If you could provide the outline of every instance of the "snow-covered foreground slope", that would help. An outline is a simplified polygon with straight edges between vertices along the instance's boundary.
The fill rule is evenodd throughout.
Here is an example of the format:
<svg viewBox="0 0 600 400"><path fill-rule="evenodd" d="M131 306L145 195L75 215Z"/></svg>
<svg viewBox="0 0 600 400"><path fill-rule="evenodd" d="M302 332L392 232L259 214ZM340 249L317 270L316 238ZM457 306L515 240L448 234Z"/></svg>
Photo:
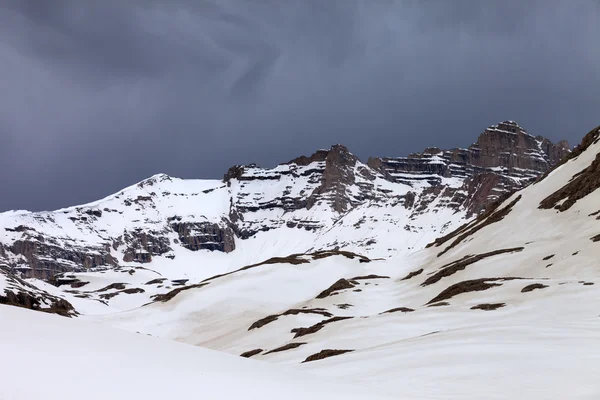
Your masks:
<svg viewBox="0 0 600 400"><path fill-rule="evenodd" d="M63 299L77 313L71 325L99 323L130 331L136 339L150 335L270 363L368 388L375 386L395 398L467 399L495 399L600 398L600 239L600 130L593 130L563 164L538 182L509 196L474 219L467 218L468 196L457 209L449 205L463 186L454 185L452 176L439 188L449 198L418 180L412 184L387 180L385 170L368 170L347 152L337 149L333 171L327 172L327 151L268 170L252 167L232 169L221 186L209 190L161 176L91 205L47 214L4 214L5 237L12 241L4 255L22 266L33 258L40 266L87 260L88 250L52 253L62 248L51 240L96 243L99 257L112 256L118 265L80 269L55 276L47 282L15 279L16 268L0 268L0 301L27 307L31 297L41 296L44 310L52 313L51 302ZM231 206L216 211L211 220L195 211L208 198L221 195ZM465 152L428 154L419 157L434 162L434 169ZM74 223L79 230L64 237L60 217ZM472 146L467 153L473 158L480 151L494 152L494 147ZM136 226L123 225L126 212L147 217L133 220ZM518 169L531 163L531 157L517 158ZM414 166L412 157L388 165ZM100 204L106 205L101 217L93 213ZM522 134L521 138L543 147L542 143ZM42 235L51 225L57 229L52 235ZM180 185L175 196L165 188ZM117 241L106 250L107 238ZM476 187L490 184L482 177ZM217 219L225 211L228 223ZM299 188L313 191L306 197ZM47 250L48 259L38 257ZM373 398L369 393L358 398Z"/></svg>
<svg viewBox="0 0 600 400"><path fill-rule="evenodd" d="M378 395L374 388L363 388L308 374L178 343L125 332L97 325L7 306L0 306L0 319L4 327L0 331L0 352L2 359L0 366L0 398L4 400L133 399L179 399L200 398L212 400L233 399L381 399L391 398ZM36 369L43 370L33 376L31 372Z"/></svg>
<svg viewBox="0 0 600 400"><path fill-rule="evenodd" d="M386 260L364 260L339 254L326 257L305 256L308 262L294 263L287 260L257 266L209 280L204 285L177 293L173 298L124 313L102 316L100 320L130 330L135 330L275 363L292 365L315 373L343 378L351 382L376 383L397 396L416 395L444 398L598 398L600 394L600 252L600 187L597 183L600 161L600 134L596 130L589 135L587 149L537 183L509 197L495 209L423 251Z"/></svg>

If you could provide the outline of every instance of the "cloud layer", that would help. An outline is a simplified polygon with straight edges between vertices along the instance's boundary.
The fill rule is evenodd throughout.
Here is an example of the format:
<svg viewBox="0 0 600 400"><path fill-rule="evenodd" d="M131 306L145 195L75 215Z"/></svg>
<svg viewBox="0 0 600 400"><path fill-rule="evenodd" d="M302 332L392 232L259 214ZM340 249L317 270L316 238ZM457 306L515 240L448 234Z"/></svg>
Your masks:
<svg viewBox="0 0 600 400"><path fill-rule="evenodd" d="M597 123L600 103L600 3L596 1L473 1L311 0L107 0L92 2L73 0L0 0L0 188L0 209L50 209L94 200L160 171L178 177L219 178L233 164L255 162L266 167L341 142L362 158L374 155L404 155L431 145L441 147L468 146L485 127L504 119L515 119L532 134L542 134L553 140L567 139L574 144Z"/></svg>

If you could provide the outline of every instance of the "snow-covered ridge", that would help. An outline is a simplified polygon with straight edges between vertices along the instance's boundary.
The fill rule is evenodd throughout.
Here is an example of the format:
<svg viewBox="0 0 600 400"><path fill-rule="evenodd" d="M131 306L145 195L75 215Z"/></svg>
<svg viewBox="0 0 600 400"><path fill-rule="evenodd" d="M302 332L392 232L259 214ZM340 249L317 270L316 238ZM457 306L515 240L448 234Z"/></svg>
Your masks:
<svg viewBox="0 0 600 400"><path fill-rule="evenodd" d="M528 169L502 164L478 168L460 159L465 151L451 152L428 150L425 154L396 159L372 159L365 165L343 145L334 145L330 150L319 150L309 157L301 157L271 169L260 168L254 165L232 167L222 180L185 180L158 174L95 202L48 212L31 213L11 212L0 214L0 264L25 275L47 279L56 273L119 266L123 267L154 263L177 264L181 258L195 258L189 252L199 252L196 258L201 262L206 251L235 252L245 240L256 238L262 242L266 232L280 232L275 236L290 239L277 241L272 254L288 254L296 250L306 251L339 247L377 257L388 257L413 251L483 210L487 204L506 192L523 187L550 167L554 159L547 153L542 167ZM477 146L482 147L484 141L480 139Z"/></svg>
<svg viewBox="0 0 600 400"><path fill-rule="evenodd" d="M360 257L333 256L296 263L293 256L211 280L209 284L183 290L169 300L119 314L93 318L109 324L272 363L291 366L318 374L378 386L400 398L540 398L596 398L600 393L596 366L600 359L600 323L597 306L600 296L600 277L597 266L600 247L600 187L586 193L566 209L540 208L544 200L558 193L584 171L589 171L600 158L600 135L596 129L588 147L540 181L504 199L487 212L426 249L388 259L363 262Z"/></svg>
<svg viewBox="0 0 600 400"><path fill-rule="evenodd" d="M395 398L467 399L496 398L598 398L600 391L596 366L600 363L600 323L597 306L600 299L598 256L600 249L600 130L596 129L557 167L540 180L513 194L503 194L496 203L475 218L467 218L466 210L481 192L502 182L498 175L488 172L470 177L468 186L456 186L456 196L448 185L395 182L381 168L363 163L342 147L262 172L256 166L238 166L214 186L186 191L172 189L173 178L133 187L111 200L116 211L105 212L103 207L69 211L65 216L89 218L78 224L91 232L101 232L105 213L118 219L130 211L140 221L139 230L126 228L107 251L98 241L99 254L106 250L119 264L62 273L49 283L31 279L24 282L69 302L80 315L72 319L98 322L145 335L151 335L297 369L390 393ZM40 263L56 261L39 252L58 238L41 234L57 215L48 214L34 226L9 224L5 235L16 238L12 245L0 249L7 259L37 254ZM228 205L212 219L197 211L220 195ZM174 215L167 206L174 199L195 204ZM207 249L215 244L231 246L230 237L236 247L229 253ZM70 263L77 251L61 253ZM21 321L15 313L5 315L17 324ZM152 222L143 221L137 215L153 216Z"/></svg>

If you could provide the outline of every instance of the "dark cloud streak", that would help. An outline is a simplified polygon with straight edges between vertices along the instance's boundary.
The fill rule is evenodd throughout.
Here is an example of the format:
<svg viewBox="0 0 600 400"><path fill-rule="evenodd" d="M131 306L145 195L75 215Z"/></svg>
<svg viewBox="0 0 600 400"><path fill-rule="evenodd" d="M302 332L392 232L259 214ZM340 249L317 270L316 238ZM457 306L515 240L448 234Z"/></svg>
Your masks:
<svg viewBox="0 0 600 400"><path fill-rule="evenodd" d="M515 119L533 134L542 134L556 141L565 138L574 143L597 122L597 110L600 103L600 46L600 4L597 0L563 1L490 1L296 0L131 0L77 1L0 0L0 188L0 209L49 209L94 200L160 171L180 177L220 178L231 164L256 162L266 167L341 141L363 158L373 155L403 155L433 144L442 147L466 146L488 125L504 119Z"/></svg>

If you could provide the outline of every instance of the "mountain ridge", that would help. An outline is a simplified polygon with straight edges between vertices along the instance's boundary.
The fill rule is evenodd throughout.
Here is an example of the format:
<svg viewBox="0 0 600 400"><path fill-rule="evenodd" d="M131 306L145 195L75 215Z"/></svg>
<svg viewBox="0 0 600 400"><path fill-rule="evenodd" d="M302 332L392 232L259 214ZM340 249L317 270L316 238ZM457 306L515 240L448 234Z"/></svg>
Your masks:
<svg viewBox="0 0 600 400"><path fill-rule="evenodd" d="M369 159L366 164L339 143L326 150L318 150L310 156L302 156L269 169L258 168L255 164L232 166L221 180L183 180L163 174L156 174L103 199L83 205L36 213L16 212L0 214L0 263L26 276L47 279L58 273L102 267L116 267L127 263L148 264L156 257L175 259L175 249L182 247L191 251L207 250L228 253L235 251L240 242L274 229L298 229L313 233L313 245L302 250L309 251L341 247L379 257L421 248L437 236L480 213L501 195L524 187L549 169L561 154L569 154L565 142L555 145L546 139L531 136L513 121L506 121L485 130L469 150L457 149L446 151L429 149L400 159ZM374 231L357 240L352 231L364 225L406 238L404 249ZM348 240L341 240L335 233L340 228L347 232ZM403 210L376 215L381 208ZM499 156L500 151L511 154Z"/></svg>
<svg viewBox="0 0 600 400"><path fill-rule="evenodd" d="M437 193L429 175L410 184L389 181L375 170L371 181L360 171L364 164L347 156L333 169L334 174L352 173L332 181L321 179L327 160L286 164L275 169L246 168L228 181L183 181L160 174L83 209L77 207L43 215L0 216L3 238L13 239L3 257L27 264L26 255L11 252L16 242L23 248L38 246L35 261L76 266L78 261L59 258L78 254L65 246L105 246L117 264L61 272L46 281L33 278L15 279L15 269L0 267L0 302L69 317L77 321L10 308L9 318L29 312L31 327L20 327L29 335L37 335L35 319L76 324L87 321L257 360L306 371L331 379L373 385L396 398L598 398L597 366L600 361L599 275L600 217L600 128L596 128L562 161L515 192L504 190L477 216L467 217L467 201L457 211L442 193L456 191L470 178L441 176ZM235 249L227 253L214 248L226 245L222 230L231 229ZM246 229L248 236L242 240L229 224L232 210L239 219L236 229ZM348 200L346 212L335 211L341 195ZM67 253L40 254L44 246ZM423 210L418 205L435 197ZM339 190L345 179L348 190ZM64 360L74 359L65 351Z"/></svg>

